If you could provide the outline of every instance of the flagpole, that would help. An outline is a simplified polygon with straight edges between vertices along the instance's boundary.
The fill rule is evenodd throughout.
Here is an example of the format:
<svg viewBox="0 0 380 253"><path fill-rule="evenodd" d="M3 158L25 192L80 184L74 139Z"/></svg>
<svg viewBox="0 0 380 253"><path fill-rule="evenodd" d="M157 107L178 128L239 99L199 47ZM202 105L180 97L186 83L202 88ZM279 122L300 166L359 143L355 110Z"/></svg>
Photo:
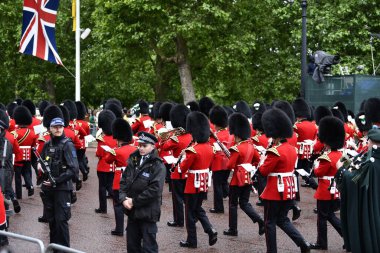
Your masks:
<svg viewBox="0 0 380 253"><path fill-rule="evenodd" d="M75 14L76 24L75 34L76 42L76 69L75 88L75 101L80 101L80 96L81 98L80 91L80 85L81 81L80 76L80 36L81 32L80 27L80 0L76 0L76 16Z"/></svg>

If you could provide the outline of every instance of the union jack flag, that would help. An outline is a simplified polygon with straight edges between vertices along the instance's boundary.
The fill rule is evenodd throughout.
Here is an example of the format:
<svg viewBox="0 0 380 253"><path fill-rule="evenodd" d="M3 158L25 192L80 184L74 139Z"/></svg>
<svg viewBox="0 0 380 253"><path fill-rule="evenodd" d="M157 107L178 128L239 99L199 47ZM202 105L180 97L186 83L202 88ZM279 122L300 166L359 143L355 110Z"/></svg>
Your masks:
<svg viewBox="0 0 380 253"><path fill-rule="evenodd" d="M35 56L39 58L56 64L63 65L57 51L55 35L55 24L57 17L57 11L59 4L59 0L24 0L23 11L23 20L22 33L19 50L21 53Z"/></svg>

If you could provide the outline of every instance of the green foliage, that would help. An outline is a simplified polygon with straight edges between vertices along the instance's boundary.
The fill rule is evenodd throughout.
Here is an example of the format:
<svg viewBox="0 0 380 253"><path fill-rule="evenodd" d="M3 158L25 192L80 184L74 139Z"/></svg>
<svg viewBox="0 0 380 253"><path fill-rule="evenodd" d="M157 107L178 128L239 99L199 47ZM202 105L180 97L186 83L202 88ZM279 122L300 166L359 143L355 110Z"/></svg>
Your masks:
<svg viewBox="0 0 380 253"><path fill-rule="evenodd" d="M182 101L181 89L178 68L175 63L176 49L175 39L180 36L186 40L193 82L197 97L209 95L219 103L230 104L242 99L250 103L257 99L269 101L275 98L291 100L298 95L300 83L301 9L297 1L291 6L284 1L272 0L253 1L249 0L226 1L218 0L190 1L157 0L81 0L81 27L91 27L92 34L82 42L81 65L82 101L95 107L108 97L117 97L128 107L138 99ZM376 1L364 0L326 1L308 0L308 52L319 50L342 55L342 65L347 65L353 74L358 64L365 64L365 73L372 73L369 33L380 33L380 7ZM17 52L21 33L22 1L2 0L0 4L0 88L2 92L2 102L6 103L18 96L32 99L36 102L42 99L50 99L59 102L66 98L74 99L75 80L64 68ZM71 0L61 0L56 28L58 51L65 65L71 72L75 73L75 35L72 31ZM375 60L380 63L380 40L374 40ZM55 91L49 90L49 81L54 85ZM339 73L336 66L333 73Z"/></svg>

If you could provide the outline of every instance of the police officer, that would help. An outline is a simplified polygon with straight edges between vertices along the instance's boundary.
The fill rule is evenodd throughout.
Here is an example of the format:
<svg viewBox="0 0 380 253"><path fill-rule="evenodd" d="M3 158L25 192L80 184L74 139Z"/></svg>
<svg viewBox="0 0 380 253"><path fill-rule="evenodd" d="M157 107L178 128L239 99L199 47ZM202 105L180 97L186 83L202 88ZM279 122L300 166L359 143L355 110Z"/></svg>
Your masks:
<svg viewBox="0 0 380 253"><path fill-rule="evenodd" d="M140 132L138 135L138 150L134 152L129 156L127 168L123 172L120 182L120 191L119 195L120 201L124 207L124 211L128 216L127 229L127 252L158 252L158 245L156 240L157 226L160 217L162 197L162 193L165 179L165 167L155 147L157 140L155 136L146 132Z"/></svg>
<svg viewBox="0 0 380 253"><path fill-rule="evenodd" d="M41 187L45 212L45 216L49 222L50 234L50 243L55 243L70 247L70 242L68 222L71 216L71 191L73 190L72 179L79 175L79 167L77 159L76 151L72 142L65 136L63 131L64 127L64 121L61 113L60 117L55 117L56 115L45 115L45 118L49 116L54 118L50 121L49 128L51 139L45 143L41 156L49 165L51 171L51 175L54 180L48 180L47 173L44 174L45 178ZM39 170L41 171L43 165L39 164ZM54 110L57 112L60 110Z"/></svg>

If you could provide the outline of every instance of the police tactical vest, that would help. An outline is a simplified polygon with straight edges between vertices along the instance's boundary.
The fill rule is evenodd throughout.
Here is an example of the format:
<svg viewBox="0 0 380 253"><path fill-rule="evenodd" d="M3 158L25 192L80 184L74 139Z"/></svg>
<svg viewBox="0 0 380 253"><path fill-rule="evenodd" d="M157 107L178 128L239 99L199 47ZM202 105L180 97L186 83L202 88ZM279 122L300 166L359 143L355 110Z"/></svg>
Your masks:
<svg viewBox="0 0 380 253"><path fill-rule="evenodd" d="M65 138L59 142L58 145L53 145L52 141L50 141L47 151L46 161L48 162L53 177L59 177L61 174L66 172L66 162L63 156L63 152L65 144L70 140L69 138Z"/></svg>

